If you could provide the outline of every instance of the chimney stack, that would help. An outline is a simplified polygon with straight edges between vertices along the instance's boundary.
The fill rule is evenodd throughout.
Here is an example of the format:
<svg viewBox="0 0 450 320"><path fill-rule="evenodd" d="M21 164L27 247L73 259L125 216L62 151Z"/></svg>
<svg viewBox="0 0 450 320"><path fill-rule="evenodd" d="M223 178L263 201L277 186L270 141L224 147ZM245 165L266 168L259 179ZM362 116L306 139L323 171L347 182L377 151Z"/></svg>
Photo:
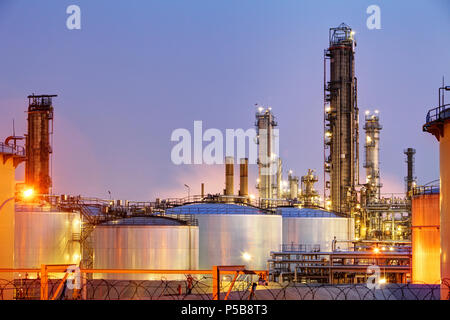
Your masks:
<svg viewBox="0 0 450 320"><path fill-rule="evenodd" d="M242 196L247 197L248 195L248 158L241 158L240 161L240 188L239 195Z"/></svg>
<svg viewBox="0 0 450 320"><path fill-rule="evenodd" d="M227 156L225 159L225 176L226 180L225 181L226 185L225 190L225 194L226 196L230 196L234 195L234 157Z"/></svg>

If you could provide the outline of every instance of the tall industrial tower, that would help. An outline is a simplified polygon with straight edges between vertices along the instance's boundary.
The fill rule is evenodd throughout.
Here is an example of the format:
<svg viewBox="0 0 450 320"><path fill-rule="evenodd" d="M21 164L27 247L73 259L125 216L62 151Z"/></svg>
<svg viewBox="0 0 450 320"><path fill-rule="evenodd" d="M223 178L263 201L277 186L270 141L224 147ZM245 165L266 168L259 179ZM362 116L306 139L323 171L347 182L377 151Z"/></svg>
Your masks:
<svg viewBox="0 0 450 320"><path fill-rule="evenodd" d="M365 116L365 123L364 127L366 140L365 141L365 160L364 167L366 170L366 199L369 203L381 198L381 189L379 163L379 149L380 131L382 127L379 122L379 114L378 110L375 110L374 114L370 114L370 111L366 111Z"/></svg>
<svg viewBox="0 0 450 320"><path fill-rule="evenodd" d="M29 102L28 113L28 133L26 137L26 156L27 156L25 172L25 182L28 186L32 186L37 194L48 194L52 185L50 174L50 154L52 153L50 137L53 132L53 113L52 98L57 95L28 95Z"/></svg>
<svg viewBox="0 0 450 320"><path fill-rule="evenodd" d="M407 198L410 199L412 190L415 186L416 182L416 178L414 175L414 167L415 161L414 156L416 152L417 151L413 148L407 148L407 149L403 151L406 156L407 170L407 176L405 177L406 189Z"/></svg>
<svg viewBox="0 0 450 320"><path fill-rule="evenodd" d="M324 61L324 129L325 133L324 148L325 167L324 172L324 191L325 201L331 200L331 209L335 211L348 214L352 214L352 209L356 204L356 195L355 186L359 184L359 138L357 96L357 82L354 69L354 49L356 45L354 38L354 33L349 26L342 24L338 27L329 29L329 48L325 50ZM329 61L329 80L327 76L327 61Z"/></svg>
<svg viewBox="0 0 450 320"><path fill-rule="evenodd" d="M278 183L277 178L281 164L278 153L279 150L277 130L275 128L277 125L275 118L271 111L271 108L258 107L256 114L256 123L258 151L258 160L259 178L257 187L259 191L259 195L260 199L273 199L277 197L278 189Z"/></svg>

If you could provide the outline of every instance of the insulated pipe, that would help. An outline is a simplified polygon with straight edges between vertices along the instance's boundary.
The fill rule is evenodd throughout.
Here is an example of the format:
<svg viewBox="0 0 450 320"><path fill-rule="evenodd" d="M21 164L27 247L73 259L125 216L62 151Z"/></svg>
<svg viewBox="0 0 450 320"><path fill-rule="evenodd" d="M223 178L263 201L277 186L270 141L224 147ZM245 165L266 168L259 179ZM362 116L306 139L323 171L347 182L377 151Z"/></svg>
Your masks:
<svg viewBox="0 0 450 320"><path fill-rule="evenodd" d="M239 195L242 196L247 197L248 195L248 158L241 158L240 161L240 188Z"/></svg>
<svg viewBox="0 0 450 320"><path fill-rule="evenodd" d="M227 156L225 159L225 194L226 196L230 196L234 195L234 157Z"/></svg>

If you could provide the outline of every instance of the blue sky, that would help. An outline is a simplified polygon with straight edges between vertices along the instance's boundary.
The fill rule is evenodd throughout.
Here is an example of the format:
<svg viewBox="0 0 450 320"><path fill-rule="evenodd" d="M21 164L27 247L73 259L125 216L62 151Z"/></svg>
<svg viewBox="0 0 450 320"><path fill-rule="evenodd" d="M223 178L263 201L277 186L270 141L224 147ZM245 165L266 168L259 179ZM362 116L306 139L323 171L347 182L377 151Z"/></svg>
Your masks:
<svg viewBox="0 0 450 320"><path fill-rule="evenodd" d="M329 28L345 22L356 31L356 72L358 79L358 104L361 110L361 122L366 109L378 109L383 127L381 134L381 179L386 192L403 192L406 169L403 148L416 147L416 173L420 184L439 178L438 145L434 138L421 130L427 110L437 105L437 90L444 76L450 81L450 1L366 1L232 0L76 1L48 1L0 0L0 38L2 42L0 53L0 137L10 136L13 118L19 135L26 132L26 95L48 93L60 95L55 100L55 123L53 171L54 192L106 197L109 189L115 198L140 200L186 195L185 182L191 186L191 194L199 194L201 181L206 183L206 191L212 193L222 191L224 182L223 166L173 165L170 160L172 130L179 128L193 129L193 120L203 120L204 128L250 128L254 123L254 103L271 106L280 126L281 150L285 170L292 169L296 175L302 175L310 168L316 169L322 182L323 148L323 51L327 46ZM82 30L66 29L66 7L72 4L80 5L82 15ZM374 3L381 7L381 30L368 30L366 8ZM251 168L250 184L256 180L256 168ZM19 169L18 180L24 176Z"/></svg>

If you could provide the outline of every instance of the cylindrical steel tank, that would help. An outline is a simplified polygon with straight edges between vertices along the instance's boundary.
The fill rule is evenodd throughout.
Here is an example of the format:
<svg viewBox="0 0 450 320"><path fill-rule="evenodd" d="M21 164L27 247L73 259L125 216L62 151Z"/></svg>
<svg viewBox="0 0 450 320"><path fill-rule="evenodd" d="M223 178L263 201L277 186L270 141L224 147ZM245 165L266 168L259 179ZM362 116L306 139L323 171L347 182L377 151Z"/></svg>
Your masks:
<svg viewBox="0 0 450 320"><path fill-rule="evenodd" d="M79 213L65 212L53 212L48 209L34 206L20 205L16 205L15 220L15 251L14 262L15 268L41 268L41 264L79 264L80 260L80 247L79 240L81 227Z"/></svg>
<svg viewBox="0 0 450 320"><path fill-rule="evenodd" d="M354 239L354 223L352 218L341 217L331 212L316 209L287 207L276 210L282 215L283 235L283 245L298 245L302 247L309 247L320 246L320 251L327 252L332 251L333 245L333 240L336 240L336 250L348 250L350 241Z"/></svg>
<svg viewBox="0 0 450 320"><path fill-rule="evenodd" d="M278 250L282 241L281 215L266 214L261 210L250 206L233 204L211 203L202 203L186 205L170 209L166 212L177 214L193 214L198 221L199 227L199 269L210 269L215 265L244 265L249 269L267 270L267 261L270 257L270 251Z"/></svg>
<svg viewBox="0 0 450 320"><path fill-rule="evenodd" d="M414 189L412 200L412 281L415 283L439 284L440 280L440 233L439 229L440 221L439 194L439 188L425 187L419 187Z"/></svg>
<svg viewBox="0 0 450 320"><path fill-rule="evenodd" d="M447 111L448 114L444 126L444 133L440 141L440 230L441 234L440 238L441 242L441 279L450 283L450 108ZM446 297L450 295L449 287L448 286L440 293L442 294L441 298Z"/></svg>
<svg viewBox="0 0 450 320"><path fill-rule="evenodd" d="M96 226L92 235L92 247L94 255L93 263L95 269L139 269L190 270L198 268L198 227L183 224L180 220L159 217L132 217L113 221ZM161 280L162 274L94 274L95 278L107 279L136 280ZM167 279L185 279L185 274L178 275L162 275Z"/></svg>
<svg viewBox="0 0 450 320"><path fill-rule="evenodd" d="M433 109L429 111L426 118L426 122L423 127L423 130L432 134L436 137L439 142L440 162L440 233L441 255L441 282L446 282L447 284L441 286L441 299L448 299L450 296L450 292L448 284L450 281L450 104L444 104L444 96L441 97L441 92L450 91L450 86L444 86L439 89L439 107Z"/></svg>

